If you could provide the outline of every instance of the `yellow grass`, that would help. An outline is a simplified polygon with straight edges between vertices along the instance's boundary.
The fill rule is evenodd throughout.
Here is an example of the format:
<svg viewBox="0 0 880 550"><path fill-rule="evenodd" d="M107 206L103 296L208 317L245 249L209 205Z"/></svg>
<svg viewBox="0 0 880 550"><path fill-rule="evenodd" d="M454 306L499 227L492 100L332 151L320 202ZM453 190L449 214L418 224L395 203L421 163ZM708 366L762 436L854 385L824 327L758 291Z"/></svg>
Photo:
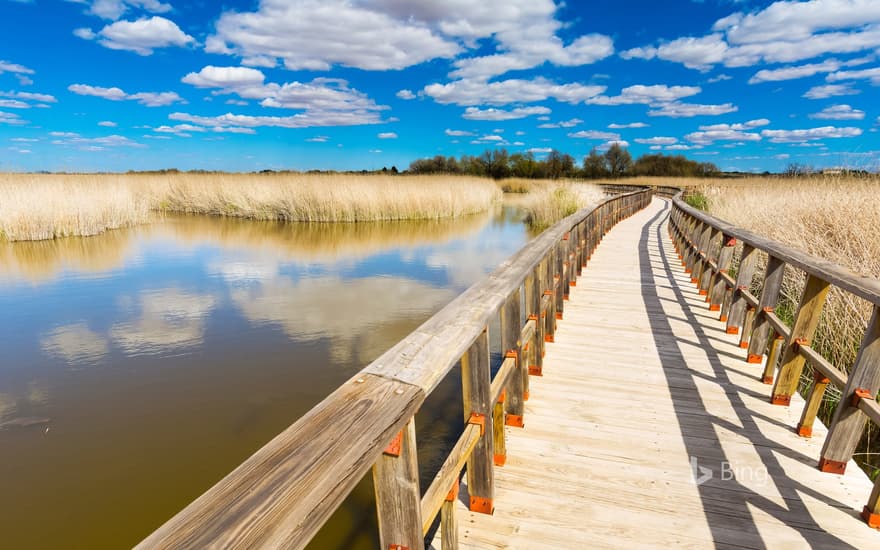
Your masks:
<svg viewBox="0 0 880 550"><path fill-rule="evenodd" d="M796 179L752 178L738 181L734 186L714 184L701 187L700 191L706 196L709 210L713 215L793 247L847 267L858 274L871 277L880 277L880 241L877 237L877 223L880 218L880 178L850 178L837 176ZM822 322L815 343L830 361L846 371L852 363L871 310L870 304L845 292L832 290L827 300ZM783 307L793 312L796 308L806 276L797 269L787 269L783 290Z"/></svg>
<svg viewBox="0 0 880 550"><path fill-rule="evenodd" d="M557 221L579 210L602 200L606 195L602 188L593 184L565 182L543 182L532 184L524 205L527 212L526 222L534 229L542 229L550 226Z"/></svg>
<svg viewBox="0 0 880 550"><path fill-rule="evenodd" d="M0 238L12 241L49 239L74 235L93 235L111 229L147 222L151 210L221 215L266 220L329 222L345 222L436 219L462 216L486 210L500 199L501 192L491 180L471 177L419 176L297 175L170 174L164 175L0 175Z"/></svg>

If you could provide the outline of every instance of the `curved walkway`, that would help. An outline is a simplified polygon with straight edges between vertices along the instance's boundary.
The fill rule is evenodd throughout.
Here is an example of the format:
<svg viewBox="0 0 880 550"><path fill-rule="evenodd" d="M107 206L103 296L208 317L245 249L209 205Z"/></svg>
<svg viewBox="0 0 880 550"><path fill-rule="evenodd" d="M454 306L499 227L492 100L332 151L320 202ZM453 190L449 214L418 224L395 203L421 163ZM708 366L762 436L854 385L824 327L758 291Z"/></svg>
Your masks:
<svg viewBox="0 0 880 550"><path fill-rule="evenodd" d="M737 548L880 548L880 533L867 527L858 515L873 485L855 464L842 476L821 473L816 466L825 430L817 421L814 439L802 439L793 432L804 400L794 398L790 408L770 405L769 388L759 381L763 366L746 363L737 337L728 335L683 271L666 231L669 202L656 198L647 209L620 223L607 234L574 288L544 362L544 377L532 377L524 429L508 428L507 464L496 470L495 514L491 516L471 513L466 508L466 487L462 485L459 513L460 548L551 548L714 547Z"/></svg>

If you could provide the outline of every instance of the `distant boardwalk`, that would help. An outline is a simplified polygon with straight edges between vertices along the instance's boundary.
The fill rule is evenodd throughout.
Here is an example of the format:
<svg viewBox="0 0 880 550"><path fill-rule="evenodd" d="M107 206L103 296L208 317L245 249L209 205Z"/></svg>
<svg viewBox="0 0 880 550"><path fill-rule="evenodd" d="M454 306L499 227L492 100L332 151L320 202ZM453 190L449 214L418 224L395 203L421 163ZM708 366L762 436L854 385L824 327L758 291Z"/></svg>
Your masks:
<svg viewBox="0 0 880 550"><path fill-rule="evenodd" d="M795 394L790 408L770 405L767 386L761 383L762 365L747 364L737 336L729 336L682 269L665 227L671 203L656 197L648 208L619 223L606 236L572 291L553 343L547 346L542 377L532 377L524 428L507 428L507 462L495 471L495 515L468 512L464 477L458 507L460 548L622 548L653 546L772 548L880 548L880 532L868 528L858 516L873 485L857 466L851 463L843 476L821 473L816 466L826 431L817 421L810 440L794 434L804 402Z"/></svg>

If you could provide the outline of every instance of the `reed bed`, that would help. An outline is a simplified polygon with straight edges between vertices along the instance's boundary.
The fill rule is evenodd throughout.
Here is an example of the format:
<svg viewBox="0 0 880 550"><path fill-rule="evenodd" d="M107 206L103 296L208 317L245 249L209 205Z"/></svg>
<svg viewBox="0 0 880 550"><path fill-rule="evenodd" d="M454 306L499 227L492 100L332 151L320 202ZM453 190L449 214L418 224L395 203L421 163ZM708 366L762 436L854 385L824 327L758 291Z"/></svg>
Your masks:
<svg viewBox="0 0 880 550"><path fill-rule="evenodd" d="M523 206L527 212L526 221L531 228L537 230L544 229L578 210L601 201L607 195L599 185L567 182L553 183L545 182L541 184L533 184Z"/></svg>
<svg viewBox="0 0 880 550"><path fill-rule="evenodd" d="M481 178L438 176L383 176L287 174L263 175L249 174L174 174L99 175L0 175L0 238L11 241L48 239L77 235L95 235L106 230L143 223L149 219L151 211L192 213L231 216L254 219L314 222L343 222L421 220L459 217L484 211L501 199L501 190L490 180Z"/></svg>
<svg viewBox="0 0 880 550"><path fill-rule="evenodd" d="M705 199L708 211L715 216L790 246L845 266L863 276L880 278L880 240L876 237L877 223L880 218L880 178L874 177L817 176L809 178L789 179L752 178L724 184L701 185L698 191ZM853 364L872 309L872 304L833 287L827 299L813 346L838 368L847 373ZM798 269L786 268L778 313L792 323L807 276ZM869 440L878 436L876 428L870 428L861 447L874 469L880 466L879 456ZM827 422L840 398L839 391L830 386L822 416ZM806 387L811 373L805 371L802 388Z"/></svg>

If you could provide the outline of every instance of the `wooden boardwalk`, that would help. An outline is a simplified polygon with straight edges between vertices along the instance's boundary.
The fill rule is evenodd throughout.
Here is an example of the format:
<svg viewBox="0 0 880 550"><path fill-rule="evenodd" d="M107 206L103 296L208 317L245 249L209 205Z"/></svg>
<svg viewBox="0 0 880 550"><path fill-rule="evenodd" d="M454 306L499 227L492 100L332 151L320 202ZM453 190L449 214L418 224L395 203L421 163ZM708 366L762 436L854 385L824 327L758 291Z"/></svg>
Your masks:
<svg viewBox="0 0 880 550"><path fill-rule="evenodd" d="M804 401L795 395L790 408L769 404L769 388L760 381L763 365L747 364L737 338L728 334L685 275L665 229L670 202L655 198L649 207L616 225L607 235L572 290L553 343L548 345L542 377L532 377L524 428L508 428L507 463L496 471L495 514L470 513L464 481L457 508L461 548L625 548L659 546L754 548L880 548L880 532L870 529L858 516L873 485L854 463L841 476L819 472L816 465L826 430L817 422L812 440L794 434ZM694 473L705 480L696 484Z"/></svg>

